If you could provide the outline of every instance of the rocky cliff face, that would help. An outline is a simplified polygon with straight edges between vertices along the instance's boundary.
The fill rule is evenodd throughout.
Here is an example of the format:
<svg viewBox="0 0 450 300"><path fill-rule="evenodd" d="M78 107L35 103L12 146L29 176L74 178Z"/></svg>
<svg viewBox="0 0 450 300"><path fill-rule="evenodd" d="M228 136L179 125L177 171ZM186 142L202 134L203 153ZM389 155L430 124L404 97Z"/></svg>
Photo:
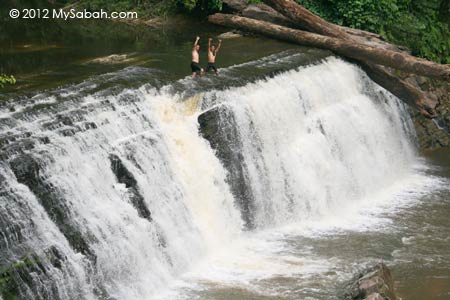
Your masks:
<svg viewBox="0 0 450 300"><path fill-rule="evenodd" d="M422 150L432 150L444 147L450 147L450 83L428 80L420 78L422 80L416 80L416 84L420 86L424 90L429 92L438 97L440 104L437 109L438 114L440 117L434 120L430 120L422 116L418 113L414 111L410 111L412 116L416 130L419 144Z"/></svg>
<svg viewBox="0 0 450 300"><path fill-rule="evenodd" d="M414 125L416 129L419 145L421 150L432 150L444 147L450 147L450 83L430 80L423 77L414 76L406 79L411 83L417 86L421 89L433 95L438 98L439 104L437 108L438 118L431 120L424 117L415 111L411 110L411 116L414 122Z"/></svg>

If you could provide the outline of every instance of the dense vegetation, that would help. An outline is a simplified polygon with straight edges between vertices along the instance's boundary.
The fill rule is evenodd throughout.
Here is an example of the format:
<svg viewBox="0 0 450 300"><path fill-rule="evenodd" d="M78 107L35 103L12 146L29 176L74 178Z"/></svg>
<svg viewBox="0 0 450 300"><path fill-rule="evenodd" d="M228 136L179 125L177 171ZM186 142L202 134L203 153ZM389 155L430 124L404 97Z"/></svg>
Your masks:
<svg viewBox="0 0 450 300"><path fill-rule="evenodd" d="M413 54L443 63L450 63L450 9L448 0L296 0L313 12L332 22L337 24L379 33L387 40L397 44L405 45L412 50Z"/></svg>

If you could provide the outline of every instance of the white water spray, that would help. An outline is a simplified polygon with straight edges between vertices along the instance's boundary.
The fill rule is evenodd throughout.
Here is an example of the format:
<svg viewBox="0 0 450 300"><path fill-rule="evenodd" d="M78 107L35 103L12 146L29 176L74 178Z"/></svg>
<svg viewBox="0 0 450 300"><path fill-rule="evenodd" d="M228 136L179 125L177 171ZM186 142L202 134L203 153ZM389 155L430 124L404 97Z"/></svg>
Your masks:
<svg viewBox="0 0 450 300"><path fill-rule="evenodd" d="M84 99L82 105L86 107L85 120L97 124L97 128L65 137L43 126L50 116L17 125L21 129L48 136L51 143L39 145L31 152L44 163L40 173L62 198L69 209L68 216L89 244L96 258L92 262L73 251L42 208L30 216L39 232L53 232L40 236L40 245L29 243L36 253L41 254L39 248L55 246L68 258L65 269L59 270L48 265L48 270L54 278L60 278L61 299L95 299L100 292L93 291L96 284L111 299L143 300L156 296L183 274L202 262L206 256L214 254L242 237L243 221L226 179L227 172L206 140L199 135L197 117L200 113L197 103L202 100L202 106L225 105L235 118L244 166L255 201L254 215L256 230L323 218L358 202L376 191L390 186L410 172L415 159L414 148L410 141L413 131L404 107L393 97L373 84L356 67L333 57L319 65L292 71L237 88L210 92L183 102L173 95L144 88L124 91L119 95L102 97L90 96ZM136 181L138 190L151 214L151 221L140 217L125 184L119 182L111 167L110 154L117 155ZM30 206L36 207L40 204L27 188L16 181L5 165L9 185L22 192L22 202L27 197ZM41 299L38 294L28 299ZM108 105L97 105L106 100ZM75 271L76 277L67 276Z"/></svg>

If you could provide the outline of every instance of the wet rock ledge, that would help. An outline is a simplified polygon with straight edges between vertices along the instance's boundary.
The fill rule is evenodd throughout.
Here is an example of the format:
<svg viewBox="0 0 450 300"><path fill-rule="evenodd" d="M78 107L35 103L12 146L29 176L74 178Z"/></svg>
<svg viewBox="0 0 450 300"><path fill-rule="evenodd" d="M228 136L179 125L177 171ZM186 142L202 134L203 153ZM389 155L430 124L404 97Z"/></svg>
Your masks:
<svg viewBox="0 0 450 300"><path fill-rule="evenodd" d="M402 300L395 294L394 287L394 282L390 271L384 263L380 263L359 273L346 288L346 293L344 296L344 300Z"/></svg>

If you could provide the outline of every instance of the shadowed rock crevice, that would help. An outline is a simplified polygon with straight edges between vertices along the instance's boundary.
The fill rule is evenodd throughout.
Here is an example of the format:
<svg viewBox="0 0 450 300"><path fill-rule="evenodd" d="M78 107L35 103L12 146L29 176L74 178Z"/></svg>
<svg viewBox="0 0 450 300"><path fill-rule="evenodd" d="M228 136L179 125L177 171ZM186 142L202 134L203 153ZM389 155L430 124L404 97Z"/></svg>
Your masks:
<svg viewBox="0 0 450 300"><path fill-rule="evenodd" d="M137 209L139 216L148 220L152 222L152 219L150 211L146 205L143 196L139 192L136 180L130 171L126 168L121 160L117 155L111 154L109 157L111 164L111 168L116 177L118 182L124 184L127 189L130 196L130 200L133 206Z"/></svg>
<svg viewBox="0 0 450 300"><path fill-rule="evenodd" d="M212 109L201 114L198 118L199 127L201 135L208 141L218 157L227 171L227 183L231 186L231 191L241 211L242 218L246 224L246 228L250 229L254 228L254 198L251 190L250 183L246 175L246 171L241 152L242 146L237 129L233 114L229 110L226 106L221 106Z"/></svg>

